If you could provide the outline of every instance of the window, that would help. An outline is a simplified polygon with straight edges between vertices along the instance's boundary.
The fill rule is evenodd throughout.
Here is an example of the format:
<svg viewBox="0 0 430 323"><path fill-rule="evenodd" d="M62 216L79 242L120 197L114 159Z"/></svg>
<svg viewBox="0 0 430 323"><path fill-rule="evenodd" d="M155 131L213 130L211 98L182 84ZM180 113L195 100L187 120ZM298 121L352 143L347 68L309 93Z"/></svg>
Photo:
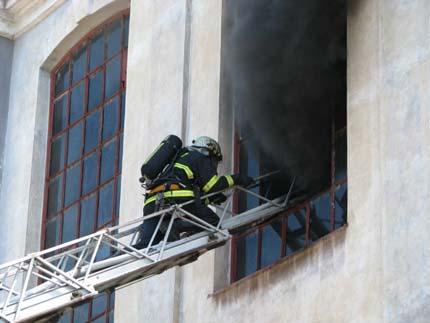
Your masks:
<svg viewBox="0 0 430 323"><path fill-rule="evenodd" d="M232 257L231 280L233 282L271 265L282 258L293 254L307 247L319 239L341 227L347 223L346 133L345 123L341 121L341 126L336 130L333 124L330 176L330 183L328 188L303 201L296 203L286 211L258 226L235 235L232 240ZM245 138L240 143L240 154L239 163L241 171L245 171L251 176L257 176L264 172L268 162L263 155L257 151L250 140ZM237 199L237 207L241 212L255 207L260 204L257 198L249 194L241 193ZM256 193L267 196L273 195L273 191L269 185L262 185L258 188Z"/></svg>
<svg viewBox="0 0 430 323"><path fill-rule="evenodd" d="M126 74L129 18L128 13L123 13L103 24L77 44L52 73L49 149L45 194L45 212L42 235L44 249L87 235L104 227L118 223L123 133L125 106ZM113 322L114 293L103 293L92 300L79 305L62 315L58 322Z"/></svg>

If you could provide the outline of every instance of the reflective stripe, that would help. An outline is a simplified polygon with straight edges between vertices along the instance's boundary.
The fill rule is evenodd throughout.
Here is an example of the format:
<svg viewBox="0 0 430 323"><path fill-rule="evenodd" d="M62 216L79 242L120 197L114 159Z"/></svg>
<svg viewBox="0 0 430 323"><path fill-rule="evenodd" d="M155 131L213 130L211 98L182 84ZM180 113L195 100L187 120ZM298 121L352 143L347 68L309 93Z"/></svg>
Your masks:
<svg viewBox="0 0 430 323"><path fill-rule="evenodd" d="M174 166L175 167L183 170L186 174L187 175L188 179L193 179L194 177L192 170L186 165L178 163L175 163Z"/></svg>
<svg viewBox="0 0 430 323"><path fill-rule="evenodd" d="M188 152L184 153L184 154L180 156L181 158L186 156L190 153Z"/></svg>
<svg viewBox="0 0 430 323"><path fill-rule="evenodd" d="M203 191L207 193L209 191L212 189L214 185L218 182L219 178L217 175L214 175L206 184L203 188Z"/></svg>
<svg viewBox="0 0 430 323"><path fill-rule="evenodd" d="M234 181L231 175L228 175L224 177L227 179L227 180L229 187L234 186Z"/></svg>
<svg viewBox="0 0 430 323"><path fill-rule="evenodd" d="M168 191L163 193L163 196L166 198L185 197L194 197L194 194L192 190L176 190L174 191ZM157 196L151 196L151 197L145 200L144 206L145 206L157 200Z"/></svg>

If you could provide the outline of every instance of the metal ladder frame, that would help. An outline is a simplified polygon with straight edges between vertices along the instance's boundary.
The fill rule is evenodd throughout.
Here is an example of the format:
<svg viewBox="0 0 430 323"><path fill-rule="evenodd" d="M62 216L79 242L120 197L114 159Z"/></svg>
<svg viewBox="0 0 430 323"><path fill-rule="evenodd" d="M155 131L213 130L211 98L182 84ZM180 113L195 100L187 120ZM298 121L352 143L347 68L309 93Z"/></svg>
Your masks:
<svg viewBox="0 0 430 323"><path fill-rule="evenodd" d="M183 207L194 202L193 200L180 204L173 205L159 211L119 225L101 230L89 235L27 256L7 263L0 266L0 321L13 322L21 322L35 319L67 307L91 297L108 288L117 287L158 274L176 265L183 265L196 260L203 253L226 243L230 237L229 231L279 212L286 208L294 182L286 196L273 200L268 199L246 188L235 186L229 189L230 193L223 207L216 206L221 212L220 221L216 227L204 221L187 211ZM235 215L230 209L235 191L246 192L267 203L253 209L226 220L226 214ZM131 246L138 240L139 227L142 221L156 217L160 219L147 247L139 251ZM174 223L179 220L191 223L204 231L177 241L169 242L168 239ZM170 216L166 233L160 243L153 245L154 238L161 224L166 216ZM222 192L222 191L204 195L202 200ZM110 255L104 258L107 249Z"/></svg>

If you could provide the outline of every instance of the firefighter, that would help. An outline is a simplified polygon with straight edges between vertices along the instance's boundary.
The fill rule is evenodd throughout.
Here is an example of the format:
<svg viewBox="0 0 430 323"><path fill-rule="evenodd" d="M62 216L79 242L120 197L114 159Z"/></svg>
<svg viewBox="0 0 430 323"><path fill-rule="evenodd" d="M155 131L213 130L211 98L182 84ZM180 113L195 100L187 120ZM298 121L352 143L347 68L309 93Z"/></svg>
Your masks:
<svg viewBox="0 0 430 323"><path fill-rule="evenodd" d="M174 204L180 204L191 200L195 201L183 207L186 211L215 226L218 224L219 219L215 212L207 206L211 203L221 204L226 198L224 194L220 193L205 201L201 201L200 196L219 191L235 185L248 186L254 181L251 177L241 174L218 176L217 167L222 158L221 148L217 141L209 137L202 136L192 141L192 145L181 149L177 157L162 178L163 183L152 188L145 196L144 215L148 215L157 211L161 208ZM159 221L159 216L144 221L140 229L140 239L133 247L140 249L145 248L149 243ZM183 220L176 220L169 236L169 241L178 240L180 232L196 233L203 230L196 226ZM159 243L164 237L168 222L168 216L154 238L152 245Z"/></svg>

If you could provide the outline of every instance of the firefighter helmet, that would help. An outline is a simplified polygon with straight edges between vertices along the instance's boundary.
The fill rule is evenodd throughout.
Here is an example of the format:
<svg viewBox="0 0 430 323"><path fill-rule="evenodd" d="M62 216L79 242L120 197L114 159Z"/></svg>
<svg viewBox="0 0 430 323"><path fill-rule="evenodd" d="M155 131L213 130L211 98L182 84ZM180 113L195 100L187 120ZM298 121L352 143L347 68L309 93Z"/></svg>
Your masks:
<svg viewBox="0 0 430 323"><path fill-rule="evenodd" d="M217 141L209 137L205 136L200 136L192 141L192 146L194 147L207 149L208 150L210 155L215 156L218 160L222 160L222 157L221 148Z"/></svg>

